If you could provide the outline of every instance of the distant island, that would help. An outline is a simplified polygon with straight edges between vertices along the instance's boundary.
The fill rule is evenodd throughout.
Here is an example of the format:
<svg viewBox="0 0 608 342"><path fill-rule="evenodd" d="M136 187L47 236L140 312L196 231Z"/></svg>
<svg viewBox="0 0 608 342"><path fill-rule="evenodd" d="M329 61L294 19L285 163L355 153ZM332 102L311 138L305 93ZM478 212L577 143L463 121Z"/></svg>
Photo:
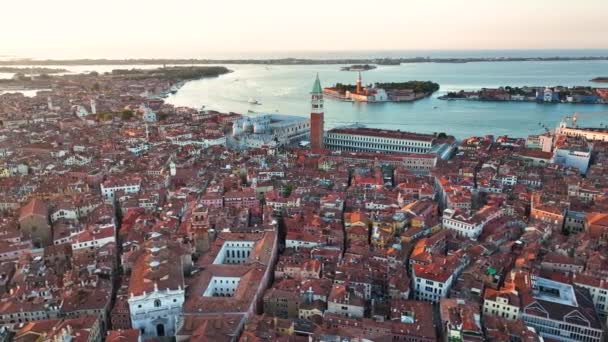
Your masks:
<svg viewBox="0 0 608 342"><path fill-rule="evenodd" d="M69 71L67 69L57 68L33 67L10 67L6 66L4 67L0 67L0 73L12 73L35 74L51 74L64 73Z"/></svg>
<svg viewBox="0 0 608 342"><path fill-rule="evenodd" d="M583 61L608 60L608 56L564 57L555 56L553 57L482 57L460 58L442 58L422 57L400 58L358 58L324 59L283 58L275 59L81 59L55 60L49 59L45 60L25 59L0 60L0 65L182 65L205 64L253 64L276 65L309 65L332 64L364 64L387 65L398 65L402 63L457 63L480 62L507 62L530 61Z"/></svg>
<svg viewBox="0 0 608 342"><path fill-rule="evenodd" d="M365 71L372 70L377 68L377 66L368 64L357 64L353 65L344 67L341 68L341 71Z"/></svg>
<svg viewBox="0 0 608 342"><path fill-rule="evenodd" d="M520 87L513 87L507 86L496 88L483 88L479 90L471 91L461 90L457 92L450 92L438 98L444 100L464 100L487 101L506 101L527 102L552 103L608 104L608 88L596 88L584 86L566 87L561 86L551 87L536 87L532 86Z"/></svg>
<svg viewBox="0 0 608 342"><path fill-rule="evenodd" d="M168 79L178 81L183 81L209 77L216 77L231 72L230 70L222 66L197 66L195 67L172 67L152 69L114 69L109 75L125 77L131 79L157 78L162 79Z"/></svg>
<svg viewBox="0 0 608 342"><path fill-rule="evenodd" d="M26 75L18 72L12 79L0 79L0 90L41 89L52 88L54 84L67 80L76 79L80 79L84 77L101 78L110 78L132 80L154 79L159 80L166 80L172 87L164 95L168 95L168 93L175 93L179 87L185 83L186 81L210 77L216 77L231 72L228 68L221 66L186 66L182 67L174 67L150 69L115 69L110 72L100 73L94 71L89 73L78 74L58 75L51 76L47 74L33 75Z"/></svg>
<svg viewBox="0 0 608 342"><path fill-rule="evenodd" d="M329 97L343 101L364 102L412 102L429 96L439 89L439 84L429 81L415 81L382 83L377 83L367 86L363 86L360 72L356 85L338 83L331 87L327 87L323 89L323 93Z"/></svg>
<svg viewBox="0 0 608 342"><path fill-rule="evenodd" d="M594 78L590 80L591 82L604 83L608 83L608 77L597 77L595 78Z"/></svg>

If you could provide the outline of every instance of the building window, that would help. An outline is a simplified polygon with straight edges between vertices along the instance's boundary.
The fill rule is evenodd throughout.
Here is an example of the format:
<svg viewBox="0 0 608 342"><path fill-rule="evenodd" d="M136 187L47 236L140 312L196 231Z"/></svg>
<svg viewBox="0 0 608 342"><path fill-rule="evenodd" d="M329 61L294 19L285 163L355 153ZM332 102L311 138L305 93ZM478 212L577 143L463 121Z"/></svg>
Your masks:
<svg viewBox="0 0 608 342"><path fill-rule="evenodd" d="M154 307L159 308L157 307L161 307L161 301L160 299L156 299L154 302Z"/></svg>

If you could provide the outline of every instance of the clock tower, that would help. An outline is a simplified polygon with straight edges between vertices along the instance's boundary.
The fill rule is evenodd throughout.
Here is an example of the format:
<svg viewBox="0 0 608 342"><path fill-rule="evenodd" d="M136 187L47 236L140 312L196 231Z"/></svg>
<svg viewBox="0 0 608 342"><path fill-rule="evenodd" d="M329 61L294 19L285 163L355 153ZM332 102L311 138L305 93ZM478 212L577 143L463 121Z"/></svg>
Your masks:
<svg viewBox="0 0 608 342"><path fill-rule="evenodd" d="M311 94L311 104L310 127L310 140L312 149L319 149L323 148L324 126L324 114L323 93L318 74L317 75L313 87Z"/></svg>

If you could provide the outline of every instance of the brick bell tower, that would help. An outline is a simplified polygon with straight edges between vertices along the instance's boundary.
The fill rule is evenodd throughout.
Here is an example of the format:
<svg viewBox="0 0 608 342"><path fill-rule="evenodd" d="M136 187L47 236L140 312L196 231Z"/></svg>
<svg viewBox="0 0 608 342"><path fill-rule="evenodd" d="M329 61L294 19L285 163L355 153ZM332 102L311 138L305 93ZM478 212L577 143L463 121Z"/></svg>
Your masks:
<svg viewBox="0 0 608 342"><path fill-rule="evenodd" d="M324 145L323 139L324 135L324 116L323 93L318 74L317 74L313 87L311 94L311 104L310 127L310 140L312 149L322 149Z"/></svg>

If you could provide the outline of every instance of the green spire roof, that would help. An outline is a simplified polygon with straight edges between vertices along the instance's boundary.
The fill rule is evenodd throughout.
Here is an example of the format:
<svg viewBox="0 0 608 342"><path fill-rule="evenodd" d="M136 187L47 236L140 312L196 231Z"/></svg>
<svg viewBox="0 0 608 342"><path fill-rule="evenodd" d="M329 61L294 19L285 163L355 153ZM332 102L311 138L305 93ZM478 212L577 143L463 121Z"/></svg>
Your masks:
<svg viewBox="0 0 608 342"><path fill-rule="evenodd" d="M314 85L313 84L312 92L310 92L314 94L318 94L322 93L322 89L318 73L317 74Z"/></svg>

